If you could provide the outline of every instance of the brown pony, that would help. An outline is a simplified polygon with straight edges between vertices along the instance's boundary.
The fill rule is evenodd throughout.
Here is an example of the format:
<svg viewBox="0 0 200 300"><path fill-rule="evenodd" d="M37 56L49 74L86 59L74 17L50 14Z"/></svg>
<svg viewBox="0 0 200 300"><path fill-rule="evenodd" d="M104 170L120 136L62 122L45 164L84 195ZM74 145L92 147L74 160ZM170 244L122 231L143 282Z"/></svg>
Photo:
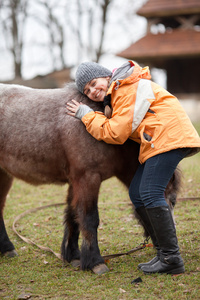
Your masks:
<svg viewBox="0 0 200 300"><path fill-rule="evenodd" d="M128 188L138 165L138 157L139 145L130 140L122 145L111 145L95 140L85 129L81 121L66 114L66 103L73 98L89 105L95 110L103 110L101 104L93 102L78 92L73 83L61 89L38 90L17 85L10 85L0 84L0 253L10 256L16 255L15 249L6 232L3 217L3 210L8 192L15 177L33 185L48 184L69 184L67 200L67 206L64 217L64 235L61 250L63 260L69 262L80 262L82 270L90 269L97 273L102 273L108 270L100 254L97 237L97 230L99 223L98 209L97 205L99 189L102 181L115 176L125 184ZM179 186L179 175L175 173L166 192L166 197L172 205ZM80 231L82 232L83 240L81 250L79 250L78 241Z"/></svg>

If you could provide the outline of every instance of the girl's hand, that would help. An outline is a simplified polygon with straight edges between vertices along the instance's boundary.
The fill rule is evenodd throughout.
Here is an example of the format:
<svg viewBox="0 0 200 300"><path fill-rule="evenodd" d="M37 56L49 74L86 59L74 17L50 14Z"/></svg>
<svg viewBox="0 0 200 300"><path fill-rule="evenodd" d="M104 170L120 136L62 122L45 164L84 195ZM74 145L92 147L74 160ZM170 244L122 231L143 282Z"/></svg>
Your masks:
<svg viewBox="0 0 200 300"><path fill-rule="evenodd" d="M67 112L66 110L67 114L68 114L75 117L77 111L80 105L84 104L80 102L80 103L73 99L72 100L71 102L67 103Z"/></svg>

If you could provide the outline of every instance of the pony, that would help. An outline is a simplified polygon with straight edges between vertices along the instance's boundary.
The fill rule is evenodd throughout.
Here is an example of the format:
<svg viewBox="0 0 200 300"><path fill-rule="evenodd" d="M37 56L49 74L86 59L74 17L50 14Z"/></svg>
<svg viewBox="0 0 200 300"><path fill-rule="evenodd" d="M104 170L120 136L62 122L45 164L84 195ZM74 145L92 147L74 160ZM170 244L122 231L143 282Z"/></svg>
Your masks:
<svg viewBox="0 0 200 300"><path fill-rule="evenodd" d="M95 273L102 274L108 270L100 253L97 236L99 221L98 204L98 194L101 183L114 175L128 188L138 166L139 145L129 139L122 145L110 145L96 140L88 133L80 120L66 114L66 103L72 99L83 102L95 110L103 111L103 105L89 100L77 90L73 82L61 88L53 89L35 89L19 85L0 84L0 251L3 255L12 256L18 255L7 234L3 217L3 209L5 205L7 195L13 183L13 179L17 178L35 186L43 184L55 184L60 185L68 183L67 205L64 212L64 234L61 249L62 260L74 265L79 264L82 270L91 270ZM166 190L166 199L173 208L179 186L179 172L175 172ZM82 235L82 242L81 249L79 249L78 242L80 231Z"/></svg>

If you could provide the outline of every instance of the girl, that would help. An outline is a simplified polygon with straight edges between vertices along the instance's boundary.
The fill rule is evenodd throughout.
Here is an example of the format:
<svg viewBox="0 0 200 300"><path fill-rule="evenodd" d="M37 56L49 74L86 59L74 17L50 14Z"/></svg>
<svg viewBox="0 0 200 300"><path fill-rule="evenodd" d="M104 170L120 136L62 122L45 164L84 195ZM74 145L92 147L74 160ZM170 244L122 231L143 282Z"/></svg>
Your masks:
<svg viewBox="0 0 200 300"><path fill-rule="evenodd" d="M130 185L129 194L137 212L142 220L145 228L149 234L157 251L157 255L150 262L141 264L138 266L145 274L156 273L178 274L184 272L184 264L179 251L178 243L174 223L167 203L164 196L165 189L179 162L185 157L197 153L200 149L200 138L182 107L176 97L172 95L160 86L150 80L151 76L148 67L142 68L135 62L128 61L113 73L106 68L94 62L86 62L81 64L78 68L75 80L78 90L92 100L97 101L106 102L106 115L100 112L95 112L89 107L74 100L67 104L67 108L68 114L82 120L85 125L88 132L95 138L113 144L122 144L129 138L140 144L139 160L140 164Z"/></svg>

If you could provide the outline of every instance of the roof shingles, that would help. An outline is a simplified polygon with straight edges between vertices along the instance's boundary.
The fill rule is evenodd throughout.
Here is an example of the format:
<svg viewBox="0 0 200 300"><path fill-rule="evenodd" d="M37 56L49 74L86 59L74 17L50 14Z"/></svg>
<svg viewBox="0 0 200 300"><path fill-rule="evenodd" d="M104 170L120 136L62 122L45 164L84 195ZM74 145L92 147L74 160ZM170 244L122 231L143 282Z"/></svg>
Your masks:
<svg viewBox="0 0 200 300"><path fill-rule="evenodd" d="M200 13L200 1L198 0L149 0L138 10L137 14L138 14L147 18L153 17L164 16L168 16L185 14Z"/></svg>
<svg viewBox="0 0 200 300"><path fill-rule="evenodd" d="M190 30L185 31L183 30L174 30L171 32L167 32L163 34L148 34L144 37L117 55L130 59L131 58L136 60L142 58L156 58L162 57L160 58L169 57L179 57L200 55L200 31Z"/></svg>

